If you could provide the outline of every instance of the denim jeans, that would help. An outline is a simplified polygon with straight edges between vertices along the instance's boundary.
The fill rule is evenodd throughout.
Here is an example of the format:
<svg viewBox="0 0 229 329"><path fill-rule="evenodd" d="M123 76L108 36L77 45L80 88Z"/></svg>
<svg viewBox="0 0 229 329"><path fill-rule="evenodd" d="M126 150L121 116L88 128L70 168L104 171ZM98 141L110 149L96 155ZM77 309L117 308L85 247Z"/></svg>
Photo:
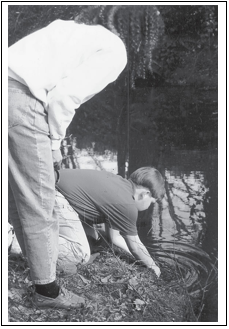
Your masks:
<svg viewBox="0 0 229 329"><path fill-rule="evenodd" d="M9 99L8 103L9 109L8 113L9 119L8 131L9 179L9 219L14 228L19 243L23 253L28 259L32 281L36 284L45 284L54 281L56 277L56 265L58 254L58 237L59 233L58 218L54 208L55 200L55 182L51 146L51 142L49 136L49 128L47 120L47 114L41 102L34 97L26 86L10 78L9 79Z"/></svg>
<svg viewBox="0 0 229 329"><path fill-rule="evenodd" d="M84 228L78 215L65 198L60 192L56 191L56 194L54 210L58 214L59 224L59 251L57 264L64 270L76 270L76 264L79 263L84 264L88 262L90 257L90 247L85 233ZM8 248L12 243L13 252L20 253L21 249L19 248L17 239L12 234L12 226L8 223ZM96 226L101 226L101 223Z"/></svg>
<svg viewBox="0 0 229 329"><path fill-rule="evenodd" d="M58 213L59 221L59 252L58 263L62 268L67 270L73 268L74 270L76 263L87 263L90 257L90 247L82 224L80 220L78 215L65 198L62 194L57 191L56 192L55 212Z"/></svg>

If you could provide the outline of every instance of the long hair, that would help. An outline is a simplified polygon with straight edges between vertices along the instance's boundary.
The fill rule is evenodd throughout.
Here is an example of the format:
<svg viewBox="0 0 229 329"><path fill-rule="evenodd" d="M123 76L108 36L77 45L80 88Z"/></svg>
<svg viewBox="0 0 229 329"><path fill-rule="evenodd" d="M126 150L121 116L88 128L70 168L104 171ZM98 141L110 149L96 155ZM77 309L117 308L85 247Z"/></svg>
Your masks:
<svg viewBox="0 0 229 329"><path fill-rule="evenodd" d="M152 53L155 48L159 38L163 29L163 23L159 12L155 6L151 5L96 5L98 6L89 5L87 6L82 6L82 9L75 19L76 23L83 23L89 25L94 25L98 24L103 26L119 36L123 41L127 49L128 57L131 86L134 86L134 82L135 78L140 77L145 78L146 72L147 70L152 71Z"/></svg>

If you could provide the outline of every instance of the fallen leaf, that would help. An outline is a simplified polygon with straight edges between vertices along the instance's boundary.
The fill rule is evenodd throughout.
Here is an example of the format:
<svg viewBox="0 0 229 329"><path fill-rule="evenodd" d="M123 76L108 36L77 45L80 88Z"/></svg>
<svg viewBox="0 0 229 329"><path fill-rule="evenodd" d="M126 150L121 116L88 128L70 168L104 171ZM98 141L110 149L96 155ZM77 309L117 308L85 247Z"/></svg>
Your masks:
<svg viewBox="0 0 229 329"><path fill-rule="evenodd" d="M140 299L137 299L133 302L136 304L143 305L146 303L144 301Z"/></svg>
<svg viewBox="0 0 229 329"><path fill-rule="evenodd" d="M85 279L82 275L78 274L82 281L86 284L92 283L91 282L91 281L86 279L86 277Z"/></svg>
<svg viewBox="0 0 229 329"><path fill-rule="evenodd" d="M122 315L121 315L118 313L116 313L114 319L116 321L118 321L122 319Z"/></svg>
<svg viewBox="0 0 229 329"><path fill-rule="evenodd" d="M138 283L137 279L135 278L137 277L132 277L134 278L129 279L128 283L132 286L136 286Z"/></svg>
<svg viewBox="0 0 229 329"><path fill-rule="evenodd" d="M109 275L101 279L101 282L106 283L107 283L109 279L112 275Z"/></svg>
<svg viewBox="0 0 229 329"><path fill-rule="evenodd" d="M136 309L137 310L141 310L141 306L145 304L146 303L142 300L138 299L137 298L134 302Z"/></svg>
<svg viewBox="0 0 229 329"><path fill-rule="evenodd" d="M22 300L22 296L25 291L23 289L19 289L13 288L15 289L8 290L8 297L15 301L16 300Z"/></svg>

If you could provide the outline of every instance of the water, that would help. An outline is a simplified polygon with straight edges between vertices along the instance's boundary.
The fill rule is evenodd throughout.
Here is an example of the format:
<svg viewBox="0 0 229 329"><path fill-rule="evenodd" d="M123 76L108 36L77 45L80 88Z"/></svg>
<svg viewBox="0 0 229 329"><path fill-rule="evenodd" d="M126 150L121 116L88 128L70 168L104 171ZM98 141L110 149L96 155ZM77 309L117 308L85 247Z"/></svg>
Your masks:
<svg viewBox="0 0 229 329"><path fill-rule="evenodd" d="M152 255L161 264L163 279L167 281L169 286L181 286L185 288L191 299L195 298L200 301L196 310L196 314L199 321L217 321L218 306L217 295L217 194L217 155L215 150L200 151L196 150L189 151L185 150L174 150L162 155L158 164L165 177L166 196L161 205L152 206L148 211L142 213L139 217L139 233L140 237L145 244ZM145 165L148 161L149 166L152 162L148 154L148 159L142 159ZM172 276L168 268L173 268Z"/></svg>
<svg viewBox="0 0 229 329"><path fill-rule="evenodd" d="M217 193L217 152L214 148L206 150L181 150L175 149L168 151L161 152L157 160L154 153L148 150L156 150L151 143L139 138L134 144L135 148L130 150L130 172L141 166L150 165L156 166L165 178L166 195L162 203L153 205L146 211L141 213L138 220L139 236L148 249L154 259L158 261L162 270L162 279L167 283L168 287L183 287L187 293L193 305L197 320L204 322L212 322L217 321L218 313L217 304L217 252L218 248L217 233L218 226ZM78 155L78 167L83 168L100 163L99 170L104 169L113 171L114 160L104 155L100 156L88 149ZM143 140L143 146L139 145ZM103 169L105 160L106 165Z"/></svg>
<svg viewBox="0 0 229 329"><path fill-rule="evenodd" d="M199 321L217 321L218 312L217 307L217 256L218 244L217 237L218 233L217 184L217 152L216 148L218 131L217 127L218 97L218 88L211 90L192 87L178 86L150 88L140 88L134 91L128 102L129 118L123 109L127 108L127 104L121 100L127 96L121 95L116 97L113 108L115 112L109 112L106 107L102 108L101 104L110 104L114 90L111 85L111 95L108 88L105 94L101 93L92 102L98 101L98 106L93 106L93 112L90 107L90 101L84 104L84 111L79 112L71 125L70 132L77 136L78 148L88 147L95 141L95 151L102 153L104 149L115 150L117 135L119 140L118 146L119 174L125 175L125 161L129 159L129 174L140 167L150 165L154 166L161 171L166 180L166 197L161 207L153 208L139 216L139 235L152 254L163 266L162 276L170 285L183 285L192 299L196 296L201 301L196 311ZM169 275L168 266L173 266L175 275ZM88 132L80 131L81 127L88 127ZM119 124L117 130L117 116ZM84 115L85 110L89 115Z"/></svg>
<svg viewBox="0 0 229 329"><path fill-rule="evenodd" d="M150 165L156 166L165 178L166 195L161 205L156 204L140 214L138 222L140 238L147 247L153 258L159 262L162 270L162 279L170 286L184 288L189 296L194 308L198 321L207 322L217 321L218 313L217 304L217 251L218 247L217 234L218 223L217 216L217 153L215 149L201 150L180 150L176 149L162 152L156 160L155 146L150 141L146 143L144 138L138 138L134 144L134 149L130 149L130 172L141 166ZM95 157L103 168L105 155L101 156L81 152L78 158L78 164L80 168L90 165L88 158L94 163ZM114 159L107 163L114 164ZM106 171L109 168L106 163Z"/></svg>

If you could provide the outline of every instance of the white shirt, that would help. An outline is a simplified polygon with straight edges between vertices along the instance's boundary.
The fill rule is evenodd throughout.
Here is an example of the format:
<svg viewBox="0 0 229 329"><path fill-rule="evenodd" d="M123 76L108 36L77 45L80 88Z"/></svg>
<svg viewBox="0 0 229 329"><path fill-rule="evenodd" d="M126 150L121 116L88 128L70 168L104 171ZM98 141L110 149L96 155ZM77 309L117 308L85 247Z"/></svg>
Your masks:
<svg viewBox="0 0 229 329"><path fill-rule="evenodd" d="M33 95L38 99L43 102L44 106L48 113L48 121L52 143L52 150L59 149L61 140L65 137L67 127L71 122L77 108L103 89L111 82L115 81L126 65L127 61L127 56L124 44L119 37L100 25L95 25L91 26L82 24L78 24L73 21L67 21L57 20L46 27L29 35L17 42L9 48L9 76L27 85Z"/></svg>

